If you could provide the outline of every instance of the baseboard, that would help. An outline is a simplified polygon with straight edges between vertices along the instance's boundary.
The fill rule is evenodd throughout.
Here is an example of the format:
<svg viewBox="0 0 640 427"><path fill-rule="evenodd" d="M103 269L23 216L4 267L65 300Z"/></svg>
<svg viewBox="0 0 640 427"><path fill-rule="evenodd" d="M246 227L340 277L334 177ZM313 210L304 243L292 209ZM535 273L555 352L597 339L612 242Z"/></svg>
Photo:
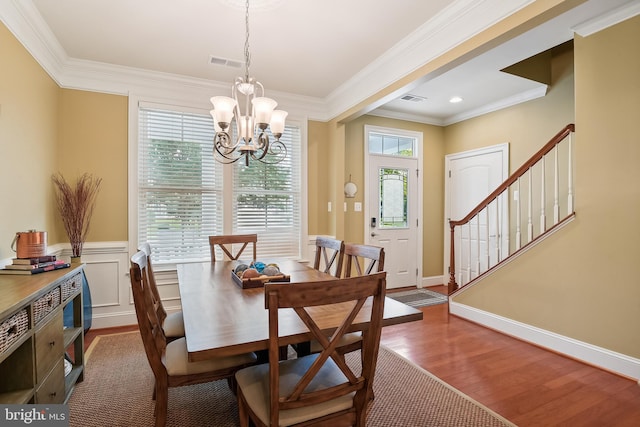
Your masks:
<svg viewBox="0 0 640 427"><path fill-rule="evenodd" d="M583 342L545 330L538 328L462 304L450 301L449 306L450 313L508 335L581 361L600 368L640 382L640 360L629 356Z"/></svg>
<svg viewBox="0 0 640 427"><path fill-rule="evenodd" d="M421 279L421 283L419 287L424 288L422 287L440 286L445 284L444 280L444 276L432 276L430 277L424 277Z"/></svg>
<svg viewBox="0 0 640 427"><path fill-rule="evenodd" d="M92 322L91 329L98 329L115 327L131 325L137 324L137 319L136 315L134 311L130 312L111 313L103 314L94 314L92 317Z"/></svg>

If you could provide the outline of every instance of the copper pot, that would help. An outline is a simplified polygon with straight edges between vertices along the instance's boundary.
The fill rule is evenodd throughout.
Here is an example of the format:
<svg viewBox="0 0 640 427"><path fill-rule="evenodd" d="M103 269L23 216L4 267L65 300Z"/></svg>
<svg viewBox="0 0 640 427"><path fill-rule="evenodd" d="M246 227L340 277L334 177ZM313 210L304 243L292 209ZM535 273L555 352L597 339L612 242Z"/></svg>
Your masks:
<svg viewBox="0 0 640 427"><path fill-rule="evenodd" d="M11 249L16 252L16 258L35 258L45 256L47 252L47 233L33 230L30 230L26 232L17 232L15 237L11 245Z"/></svg>

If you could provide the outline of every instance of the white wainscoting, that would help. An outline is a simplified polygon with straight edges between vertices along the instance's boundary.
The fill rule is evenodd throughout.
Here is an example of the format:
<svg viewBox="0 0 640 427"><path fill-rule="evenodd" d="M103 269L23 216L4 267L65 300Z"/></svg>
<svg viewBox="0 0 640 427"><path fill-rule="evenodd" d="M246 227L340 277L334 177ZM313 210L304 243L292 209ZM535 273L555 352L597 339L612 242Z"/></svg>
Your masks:
<svg viewBox="0 0 640 427"><path fill-rule="evenodd" d="M85 265L85 271L91 295L92 311L92 329L128 325L137 323L129 279L129 267L130 257L128 251L128 241L115 241L113 242L89 242L84 245L82 256L82 261ZM71 253L68 245L55 245L49 247L49 252L63 258L69 257Z"/></svg>

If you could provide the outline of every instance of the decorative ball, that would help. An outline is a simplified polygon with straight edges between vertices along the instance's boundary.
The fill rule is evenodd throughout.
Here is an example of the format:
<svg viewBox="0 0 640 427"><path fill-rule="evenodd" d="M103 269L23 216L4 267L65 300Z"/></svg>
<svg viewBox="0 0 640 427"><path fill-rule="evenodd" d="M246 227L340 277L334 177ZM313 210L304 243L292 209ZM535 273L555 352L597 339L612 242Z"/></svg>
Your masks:
<svg viewBox="0 0 640 427"><path fill-rule="evenodd" d="M255 268L258 272L262 272L264 270L265 266L266 265L262 262L257 261L253 263L252 262L251 267Z"/></svg>
<svg viewBox="0 0 640 427"><path fill-rule="evenodd" d="M280 272L279 267L270 265L270 266L265 267L263 271L263 274L267 276L275 276L281 273Z"/></svg>
<svg viewBox="0 0 640 427"><path fill-rule="evenodd" d="M260 273L254 268L247 268L243 273L241 277L244 279L247 278L256 278L260 276Z"/></svg>
<svg viewBox="0 0 640 427"><path fill-rule="evenodd" d="M250 267L247 266L249 265L244 264L240 264L235 268L234 273L239 277L241 277L243 272Z"/></svg>

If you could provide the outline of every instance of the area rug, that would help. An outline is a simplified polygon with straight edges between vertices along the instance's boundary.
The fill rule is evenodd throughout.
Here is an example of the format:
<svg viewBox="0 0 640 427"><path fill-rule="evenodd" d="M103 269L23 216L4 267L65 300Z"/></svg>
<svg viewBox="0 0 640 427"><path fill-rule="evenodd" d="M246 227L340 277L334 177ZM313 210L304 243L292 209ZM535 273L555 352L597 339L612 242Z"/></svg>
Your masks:
<svg viewBox="0 0 640 427"><path fill-rule="evenodd" d="M440 293L424 289L413 289L415 290L396 292L391 292L387 293L387 297L388 297L414 307L429 306L448 302L448 297Z"/></svg>
<svg viewBox="0 0 640 427"><path fill-rule="evenodd" d="M88 351L84 381L76 386L69 402L70 416L70 427L138 426L152 426L154 422L152 392L154 380L145 355L139 332L98 336ZM379 355L374 387L375 397L367 421L367 426L376 427L430 427L444 427L515 426L513 424L389 349L381 347ZM238 426L236 399L228 388L226 380L211 383L170 389L167 426L184 427L188 426L231 427ZM349 357L349 363L359 363L359 355L353 352Z"/></svg>

